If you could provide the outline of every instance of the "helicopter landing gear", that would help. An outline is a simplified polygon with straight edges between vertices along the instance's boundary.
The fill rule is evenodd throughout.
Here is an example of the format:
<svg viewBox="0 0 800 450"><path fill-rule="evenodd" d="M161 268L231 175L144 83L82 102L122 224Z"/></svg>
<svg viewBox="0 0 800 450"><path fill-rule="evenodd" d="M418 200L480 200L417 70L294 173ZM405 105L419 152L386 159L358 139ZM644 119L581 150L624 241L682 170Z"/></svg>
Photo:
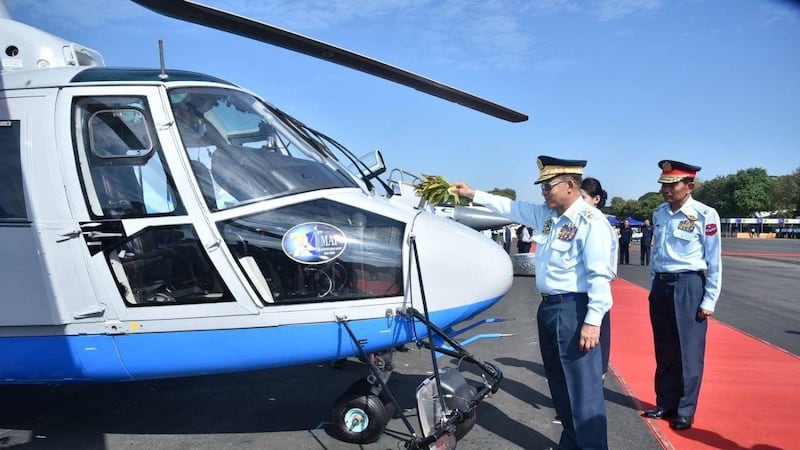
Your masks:
<svg viewBox="0 0 800 450"><path fill-rule="evenodd" d="M488 396L497 392L504 375L494 365L477 359L460 343L450 336L459 334L465 330L441 329L430 320L414 235L409 238L416 264L420 285L420 292L424 313L411 306L401 312L406 321L423 323L427 330L427 338L417 341L417 346L427 348L430 352L433 374L417 387L416 395L418 415L422 436L417 433L386 383L392 368L391 359L393 348L378 354L368 354L350 326L345 315L336 315L337 321L346 331L370 371L370 376L353 384L348 391L356 390L339 398L334 406L332 426L328 431L335 437L351 443L370 443L378 439L391 415L381 397L385 396L400 413L399 417L408 431L404 445L406 449L419 450L433 448L455 448L458 439L467 434L475 424L477 405ZM437 354L441 354L475 365L482 373L483 385L479 387L470 385L458 369L438 368Z"/></svg>
<svg viewBox="0 0 800 450"><path fill-rule="evenodd" d="M353 394L344 394L334 405L332 416L332 425L331 432L339 439L346 442L360 444L366 444L378 441L392 415L384 402L378 396L371 394L362 394L353 396Z"/></svg>
<svg viewBox="0 0 800 450"><path fill-rule="evenodd" d="M388 350L381 353L367 355L372 372L366 378L355 381L335 402L332 411L330 432L337 438L346 442L360 444L367 444L377 441L383 433L385 427L393 416L396 409L394 401L384 390L385 384L391 374L392 368L392 350Z"/></svg>

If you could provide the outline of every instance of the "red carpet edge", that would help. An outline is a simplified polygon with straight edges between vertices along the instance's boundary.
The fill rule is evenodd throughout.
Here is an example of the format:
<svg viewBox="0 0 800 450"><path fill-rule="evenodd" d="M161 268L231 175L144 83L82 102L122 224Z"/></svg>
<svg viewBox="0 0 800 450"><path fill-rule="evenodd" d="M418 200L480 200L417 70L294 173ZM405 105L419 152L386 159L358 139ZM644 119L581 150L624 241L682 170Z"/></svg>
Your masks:
<svg viewBox="0 0 800 450"><path fill-rule="evenodd" d="M797 448L795 425L800 422L800 388L796 380L800 373L800 358L786 351L710 318L707 341L704 378L694 425L690 430L679 432L670 429L668 421L644 419L664 449L756 449L760 450ZM611 357L612 369L635 407L641 411L654 407L653 375L655 368L652 334L648 311L647 290L625 280L617 279L612 284L614 303L612 310L612 346ZM724 308L724 297L719 305Z"/></svg>

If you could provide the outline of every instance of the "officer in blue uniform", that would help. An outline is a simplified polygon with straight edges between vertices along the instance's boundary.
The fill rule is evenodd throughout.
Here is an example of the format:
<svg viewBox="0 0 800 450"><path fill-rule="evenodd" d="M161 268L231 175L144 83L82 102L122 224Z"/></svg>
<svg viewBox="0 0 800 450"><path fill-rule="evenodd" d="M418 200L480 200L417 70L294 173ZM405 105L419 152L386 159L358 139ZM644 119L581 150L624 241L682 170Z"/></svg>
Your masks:
<svg viewBox="0 0 800 450"><path fill-rule="evenodd" d="M720 220L716 210L692 198L691 193L694 188L694 179L700 167L669 160L659 161L661 190L665 202L656 208L653 215L654 237L651 267L650 316L654 337L656 364L655 380L656 408L643 413L644 417L671 420L670 426L678 431L692 428L703 374L707 320L713 313L720 293L721 277L721 253Z"/></svg>
<svg viewBox="0 0 800 450"><path fill-rule="evenodd" d="M617 236L605 216L581 198L581 178L586 161L564 160L540 155L537 161L540 172L535 184L540 184L545 204L539 205L518 201L476 190L462 182L452 184L451 190L519 223L535 229L534 239L537 243L535 263L537 287L542 296L537 315L540 345L546 374L555 408L563 426L559 449L607 449L607 422L602 379L602 361L599 343L601 321L612 305L610 282L615 278L616 256L612 249Z"/></svg>

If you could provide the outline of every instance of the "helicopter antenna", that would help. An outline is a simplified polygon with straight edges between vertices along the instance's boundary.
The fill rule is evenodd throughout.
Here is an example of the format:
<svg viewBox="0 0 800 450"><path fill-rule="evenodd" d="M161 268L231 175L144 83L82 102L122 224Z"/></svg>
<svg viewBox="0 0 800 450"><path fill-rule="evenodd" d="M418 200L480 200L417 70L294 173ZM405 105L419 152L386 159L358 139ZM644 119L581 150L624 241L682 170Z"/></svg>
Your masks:
<svg viewBox="0 0 800 450"><path fill-rule="evenodd" d="M4 0L0 0L0 19L11 19L11 17Z"/></svg>
<svg viewBox="0 0 800 450"><path fill-rule="evenodd" d="M342 48L255 20L187 0L164 1L160 0L132 0L138 4L163 15L213 28L274 45L320 59L347 67L413 88L420 91L511 122L521 122L528 119L527 115L436 81Z"/></svg>
<svg viewBox="0 0 800 450"><path fill-rule="evenodd" d="M162 39L159 39L158 42L159 51L160 65L161 72L159 75L159 79L163 81L168 79L170 77L166 74L165 67L164 48Z"/></svg>

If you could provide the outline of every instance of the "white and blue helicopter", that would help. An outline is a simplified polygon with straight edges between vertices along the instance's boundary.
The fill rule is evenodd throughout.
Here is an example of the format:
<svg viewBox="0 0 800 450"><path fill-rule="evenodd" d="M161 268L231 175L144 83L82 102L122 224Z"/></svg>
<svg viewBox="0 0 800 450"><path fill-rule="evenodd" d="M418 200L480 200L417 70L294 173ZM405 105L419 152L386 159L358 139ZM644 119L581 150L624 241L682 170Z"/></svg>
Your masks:
<svg viewBox="0 0 800 450"><path fill-rule="evenodd" d="M125 381L255 370L360 356L368 365L370 376L357 382L333 406L334 435L348 442L367 443L378 439L397 402L385 385L392 368L392 348L414 342L476 364L484 374L483 387L469 387L456 370L436 370L418 392L424 437L416 434L405 417L410 433L407 448L450 448L472 426L476 404L498 388L502 375L493 365L477 359L455 340L455 326L492 306L510 289L513 275L509 257L498 245L468 227L429 211L399 171L388 172L379 151L360 161L343 146L233 83L200 73L165 69L106 68L98 52L12 20L0 1L0 287L0 383L49 383ZM247 18L188 1L133 0L158 13L259 40L369 73L513 122L527 120L523 114L381 62ZM484 212L455 208L461 221L475 228L498 227L505 222Z"/></svg>

